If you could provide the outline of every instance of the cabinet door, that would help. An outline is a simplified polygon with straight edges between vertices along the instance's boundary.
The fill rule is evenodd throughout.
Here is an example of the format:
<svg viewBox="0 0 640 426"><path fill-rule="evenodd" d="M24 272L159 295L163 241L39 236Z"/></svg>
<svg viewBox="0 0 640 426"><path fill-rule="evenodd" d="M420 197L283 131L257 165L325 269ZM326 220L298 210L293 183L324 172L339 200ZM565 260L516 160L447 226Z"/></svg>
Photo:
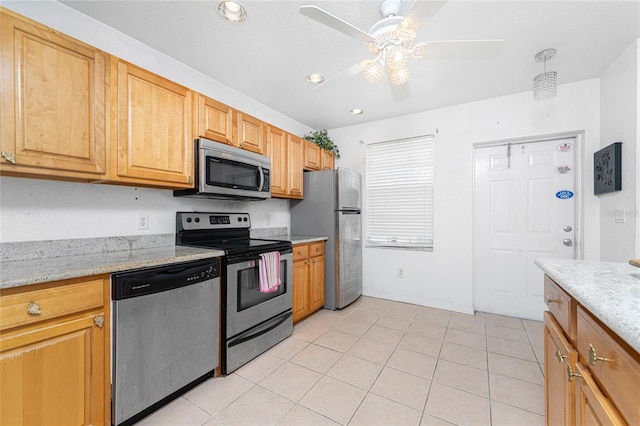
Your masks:
<svg viewBox="0 0 640 426"><path fill-rule="evenodd" d="M55 323L50 323L46 326L34 326L25 331L0 338L0 380L3 388L0 410L0 423L8 425L31 425L40 424L63 425L78 425L101 424L108 422L108 415L105 411L105 380L109 380L105 354L105 328L97 326L94 322L95 316L105 316L101 313Z"/></svg>
<svg viewBox="0 0 640 426"><path fill-rule="evenodd" d="M324 278L325 267L324 256L310 258L310 273L309 271L310 280L309 286L310 292L309 296L310 302L310 311L313 312L323 307L325 302L325 276Z"/></svg>
<svg viewBox="0 0 640 426"><path fill-rule="evenodd" d="M330 170L334 169L335 165L335 160L334 156L331 152L324 149L321 149L321 154L322 162L321 169L324 170Z"/></svg>
<svg viewBox="0 0 640 426"><path fill-rule="evenodd" d="M580 376L576 378L577 382L576 389L576 424L581 426L586 425L622 425L627 424L622 418L608 399L601 392L587 368L580 363L576 363L575 373Z"/></svg>
<svg viewBox="0 0 640 426"><path fill-rule="evenodd" d="M285 132L277 128L270 126L266 126L267 155L271 160L271 192L272 196L283 196L287 194L286 184L287 182L287 157L286 136Z"/></svg>
<svg viewBox="0 0 640 426"><path fill-rule="evenodd" d="M233 144L233 133L235 113L232 108L215 100L202 95L197 95L197 102L194 104L198 107L195 113L197 135L193 138L201 137L227 144Z"/></svg>
<svg viewBox="0 0 640 426"><path fill-rule="evenodd" d="M106 172L106 133L108 118L105 108L108 55L92 47L7 11L1 11L0 16L0 45L2 92L0 107L2 111L0 133L3 157L0 161L0 170L12 174L38 174L73 178L102 179Z"/></svg>
<svg viewBox="0 0 640 426"><path fill-rule="evenodd" d="M557 321L549 312L544 312L545 355L545 373L546 425L573 425L575 421L575 381L569 382L566 375L566 367L568 363L572 369L577 361L577 350L569 343Z"/></svg>
<svg viewBox="0 0 640 426"><path fill-rule="evenodd" d="M303 198L303 140L299 137L290 134L288 139L287 172L288 181L287 190L288 195L292 198Z"/></svg>
<svg viewBox="0 0 640 426"><path fill-rule="evenodd" d="M292 305L293 319L294 323L308 315L309 310L308 303L309 271L308 259L293 261L293 307Z"/></svg>
<svg viewBox="0 0 640 426"><path fill-rule="evenodd" d="M256 153L265 154L266 150L264 132L264 123L258 119L248 115L238 112L237 117L237 138L239 147Z"/></svg>
<svg viewBox="0 0 640 426"><path fill-rule="evenodd" d="M114 60L117 78L117 155L114 161L115 174L119 180L126 182L142 182L153 186L174 187L191 187L193 171L193 145L191 126L191 92L182 86L123 61Z"/></svg>
<svg viewBox="0 0 640 426"><path fill-rule="evenodd" d="M304 139L304 169L311 171L320 171L321 167L322 160L319 146L310 141Z"/></svg>

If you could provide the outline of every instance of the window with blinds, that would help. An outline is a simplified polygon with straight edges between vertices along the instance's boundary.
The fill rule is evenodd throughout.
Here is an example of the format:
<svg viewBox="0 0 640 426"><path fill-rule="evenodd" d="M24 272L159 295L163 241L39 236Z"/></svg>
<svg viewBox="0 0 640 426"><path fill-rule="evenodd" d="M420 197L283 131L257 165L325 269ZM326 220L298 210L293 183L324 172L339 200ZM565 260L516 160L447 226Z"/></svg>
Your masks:
<svg viewBox="0 0 640 426"><path fill-rule="evenodd" d="M366 154L367 235L366 246L371 247L402 248L420 250L433 250L434 166L434 149L433 134L409 139L396 140L367 145Z"/></svg>

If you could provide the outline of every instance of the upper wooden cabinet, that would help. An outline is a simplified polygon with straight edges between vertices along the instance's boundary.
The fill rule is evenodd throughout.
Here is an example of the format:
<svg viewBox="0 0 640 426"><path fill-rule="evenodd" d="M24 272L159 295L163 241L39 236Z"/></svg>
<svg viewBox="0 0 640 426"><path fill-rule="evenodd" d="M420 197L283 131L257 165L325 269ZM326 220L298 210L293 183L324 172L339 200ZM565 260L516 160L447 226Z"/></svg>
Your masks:
<svg viewBox="0 0 640 426"><path fill-rule="evenodd" d="M271 196L277 198L302 198L303 194L303 156L302 139L296 136L287 133L275 127L267 125L265 129L265 135L267 150L267 154L271 160Z"/></svg>
<svg viewBox="0 0 640 426"><path fill-rule="evenodd" d="M321 154L321 150L319 146L312 142L308 140L304 139L304 170L315 171L321 170L322 159Z"/></svg>
<svg viewBox="0 0 640 426"><path fill-rule="evenodd" d="M335 158L332 152L329 151L324 149L321 149L321 159L322 157L321 165L321 169L324 170L331 170L335 168Z"/></svg>
<svg viewBox="0 0 640 426"><path fill-rule="evenodd" d="M287 178L287 195L291 198L303 198L303 155L304 147L302 138L290 134L288 135L287 152L288 169Z"/></svg>
<svg viewBox="0 0 640 426"><path fill-rule="evenodd" d="M105 110L108 66L108 55L97 49L4 9L0 9L0 24L1 38L0 45L2 94L0 104L2 112L0 130L2 157L0 161L0 171L4 174L28 175L95 180L103 179L106 172L106 158L108 117Z"/></svg>
<svg viewBox="0 0 640 426"><path fill-rule="evenodd" d="M232 108L222 103L205 96L197 94L194 106L195 129L197 133L195 138L201 137L227 144L233 145L234 137L234 129L236 128L237 112Z"/></svg>
<svg viewBox="0 0 640 426"><path fill-rule="evenodd" d="M249 115L239 112L237 114L237 144L240 148L261 154L266 154L266 143L264 133L264 129L265 123L258 119Z"/></svg>
<svg viewBox="0 0 640 426"><path fill-rule="evenodd" d="M287 186L287 174L288 170L287 157L287 134L280 129L267 125L265 129L266 137L267 156L271 158L271 196L281 198L288 195Z"/></svg>
<svg viewBox="0 0 640 426"><path fill-rule="evenodd" d="M184 87L117 58L112 58L112 95L115 120L114 127L117 149L112 152L112 178L121 182L134 183L143 183L150 186L173 187L191 187L193 180L193 153L194 145L192 137L192 92Z"/></svg>

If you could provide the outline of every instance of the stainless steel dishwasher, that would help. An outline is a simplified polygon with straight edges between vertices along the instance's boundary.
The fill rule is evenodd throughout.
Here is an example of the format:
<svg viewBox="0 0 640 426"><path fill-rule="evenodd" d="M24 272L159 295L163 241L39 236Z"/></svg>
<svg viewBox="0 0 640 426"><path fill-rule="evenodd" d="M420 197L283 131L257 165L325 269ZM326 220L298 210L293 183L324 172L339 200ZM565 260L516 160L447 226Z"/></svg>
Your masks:
<svg viewBox="0 0 640 426"><path fill-rule="evenodd" d="M219 345L220 265L216 258L112 274L113 323L112 374L112 425L127 425L132 424L212 375L219 363L218 354Z"/></svg>

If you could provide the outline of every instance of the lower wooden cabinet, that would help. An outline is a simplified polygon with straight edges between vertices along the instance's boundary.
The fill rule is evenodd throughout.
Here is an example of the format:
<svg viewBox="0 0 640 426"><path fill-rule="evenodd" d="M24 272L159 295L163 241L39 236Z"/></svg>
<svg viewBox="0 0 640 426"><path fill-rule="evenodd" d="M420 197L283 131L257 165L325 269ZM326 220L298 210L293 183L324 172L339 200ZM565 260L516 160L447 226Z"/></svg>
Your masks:
<svg viewBox="0 0 640 426"><path fill-rule="evenodd" d="M294 323L306 317L324 306L324 265L324 241L311 243L297 244L293 246L293 319Z"/></svg>
<svg viewBox="0 0 640 426"><path fill-rule="evenodd" d="M0 425L33 425L37 424L68 425L110 424L109 325L109 276L104 276L69 280L4 290L0 297L0 319L2 327L0 338Z"/></svg>
<svg viewBox="0 0 640 426"><path fill-rule="evenodd" d="M559 324L550 312L544 312L544 321L545 355L544 363L545 373L545 404L547 425L575 425L575 381L568 381L566 374L566 365L574 367L578 357L577 351L566 338L562 329Z"/></svg>
<svg viewBox="0 0 640 426"><path fill-rule="evenodd" d="M549 277L545 275L545 301L550 310L544 313L545 355L545 379L546 425L631 425L640 424L640 355L597 319Z"/></svg>
<svg viewBox="0 0 640 426"><path fill-rule="evenodd" d="M579 362L569 374L575 374L576 386L576 425L623 425L627 424L621 417L616 409L601 391L587 368ZM634 396L638 397L637 392Z"/></svg>

